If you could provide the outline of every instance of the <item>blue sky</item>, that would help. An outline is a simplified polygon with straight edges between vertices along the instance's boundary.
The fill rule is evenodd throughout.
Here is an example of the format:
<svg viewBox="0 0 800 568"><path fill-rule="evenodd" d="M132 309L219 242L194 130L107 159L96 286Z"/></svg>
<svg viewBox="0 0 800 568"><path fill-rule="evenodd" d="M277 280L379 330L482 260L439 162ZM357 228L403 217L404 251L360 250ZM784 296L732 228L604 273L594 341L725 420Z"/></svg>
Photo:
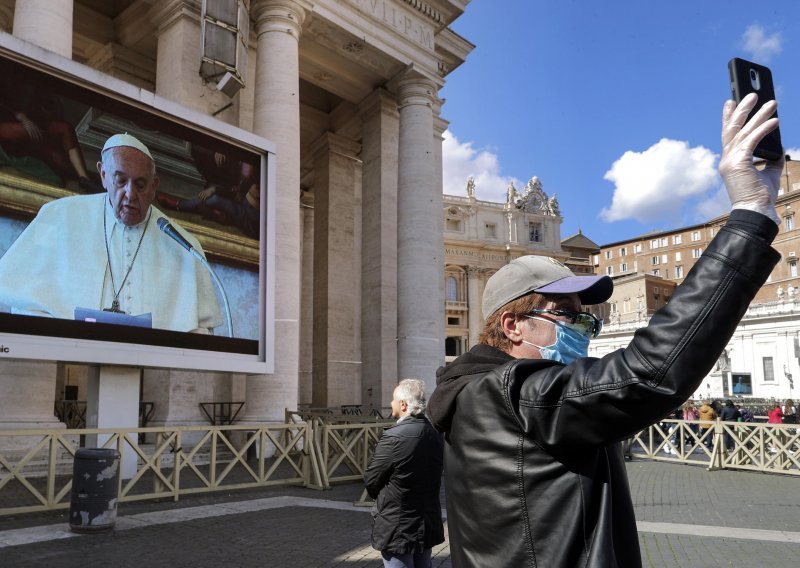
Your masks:
<svg viewBox="0 0 800 568"><path fill-rule="evenodd" d="M444 141L444 193L464 196L467 176L475 176L478 199L503 201L509 180L520 190L531 177L538 176L547 195L557 195L564 221L561 227L562 239L580 230L601 245L648 233L702 222L730 209L716 169L720 151L720 120L723 101L730 97L727 61L737 56L770 66L774 74L783 143L789 155L800 155L800 1L768 2L769 8L756 8L759 3L736 0L607 1L571 0L472 0L452 28L476 46L463 65L451 73L440 94L446 101L441 115L451 122Z"/></svg>

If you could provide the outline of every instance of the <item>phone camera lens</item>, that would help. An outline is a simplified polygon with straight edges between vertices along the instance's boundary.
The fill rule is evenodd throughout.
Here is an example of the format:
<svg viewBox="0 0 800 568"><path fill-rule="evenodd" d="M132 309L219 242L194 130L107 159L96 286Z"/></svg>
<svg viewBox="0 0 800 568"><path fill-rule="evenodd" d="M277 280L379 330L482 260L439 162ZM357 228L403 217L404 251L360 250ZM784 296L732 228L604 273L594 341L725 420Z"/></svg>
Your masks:
<svg viewBox="0 0 800 568"><path fill-rule="evenodd" d="M755 81L757 78L757 74L755 70L751 68L750 72L750 76L751 80Z"/></svg>

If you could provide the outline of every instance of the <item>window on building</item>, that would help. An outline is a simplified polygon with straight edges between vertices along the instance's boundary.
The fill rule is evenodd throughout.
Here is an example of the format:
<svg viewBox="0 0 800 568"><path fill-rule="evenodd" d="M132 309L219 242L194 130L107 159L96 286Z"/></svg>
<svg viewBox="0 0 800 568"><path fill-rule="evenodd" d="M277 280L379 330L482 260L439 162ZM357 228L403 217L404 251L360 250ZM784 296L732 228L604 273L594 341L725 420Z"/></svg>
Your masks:
<svg viewBox="0 0 800 568"><path fill-rule="evenodd" d="M792 215L785 217L785 227L787 231L792 230L793 230L793 215Z"/></svg>
<svg viewBox="0 0 800 568"><path fill-rule="evenodd" d="M599 266L599 255L593 255L592 258L593 265L596 267Z"/></svg>
<svg viewBox="0 0 800 568"><path fill-rule="evenodd" d="M634 261L633 266L633 270L634 272L638 270L638 261Z"/></svg>
<svg viewBox="0 0 800 568"><path fill-rule="evenodd" d="M543 237L542 224L537 222L529 222L529 242L543 242Z"/></svg>
<svg viewBox="0 0 800 568"><path fill-rule="evenodd" d="M658 248L658 240L656 239L654 239L650 241L650 249L653 249Z"/></svg>
<svg viewBox="0 0 800 568"><path fill-rule="evenodd" d="M667 246L668 244L668 239L667 237L663 237L661 238L660 239L660 246Z"/></svg>
<svg viewBox="0 0 800 568"><path fill-rule="evenodd" d="M668 263L668 256L667 254L663 254L661 258L661 262L664 264Z"/></svg>
<svg viewBox="0 0 800 568"><path fill-rule="evenodd" d="M660 269L655 269L652 271L652 275L660 277Z"/></svg>
<svg viewBox="0 0 800 568"><path fill-rule="evenodd" d="M445 340L445 346L446 356L450 356L452 357L456 356L461 355L461 342L459 338L453 337L447 337Z"/></svg>
<svg viewBox="0 0 800 568"><path fill-rule="evenodd" d="M675 261L680 262L682 259L682 255L680 251L676 252L675 253Z"/></svg>
<svg viewBox="0 0 800 568"><path fill-rule="evenodd" d="M683 268L682 266L676 266L675 269L675 278L679 279L684 277Z"/></svg>
<svg viewBox="0 0 800 568"><path fill-rule="evenodd" d="M622 263L620 266L620 271L624 273L625 272L628 270L628 266L627 263Z"/></svg>
<svg viewBox="0 0 800 568"><path fill-rule="evenodd" d="M455 276L448 276L446 282L446 297L447 301L458 301L458 282Z"/></svg>
<svg viewBox="0 0 800 568"><path fill-rule="evenodd" d="M608 260L612 259L613 257L613 251L609 250L605 251L605 259Z"/></svg>
<svg viewBox="0 0 800 568"><path fill-rule="evenodd" d="M699 258L702 254L702 248L696 248L692 250L692 257L695 258Z"/></svg>
<svg viewBox="0 0 800 568"><path fill-rule="evenodd" d="M642 251L642 245L639 243L638 243L634 245L634 253L641 253Z"/></svg>
<svg viewBox="0 0 800 568"><path fill-rule="evenodd" d="M485 226L485 236L488 238L496 238L496 224L494 223L486 223Z"/></svg>
<svg viewBox="0 0 800 568"><path fill-rule="evenodd" d="M626 247L621 247L620 250L620 256L622 257L626 256L627 252L627 251Z"/></svg>
<svg viewBox="0 0 800 568"><path fill-rule="evenodd" d="M656 256L651 257L651 264L654 265L659 265L660 263L660 258L657 254Z"/></svg>
<svg viewBox="0 0 800 568"><path fill-rule="evenodd" d="M710 228L709 231L710 238L712 238L714 237L716 233L716 229L714 228Z"/></svg>
<svg viewBox="0 0 800 568"><path fill-rule="evenodd" d="M694 241L699 241L700 239L700 232L698 231L693 231L691 234L691 240Z"/></svg>
<svg viewBox="0 0 800 568"><path fill-rule="evenodd" d="M682 242L682 235L680 234L673 236L673 244L681 244Z"/></svg>
<svg viewBox="0 0 800 568"><path fill-rule="evenodd" d="M452 326L459 326L461 322L461 318L456 316L448 316L447 319L447 325Z"/></svg>
<svg viewBox="0 0 800 568"><path fill-rule="evenodd" d="M657 299L660 297L660 290L658 287L654 287L653 290L653 297Z"/></svg>
<svg viewBox="0 0 800 568"><path fill-rule="evenodd" d="M773 357L763 357L762 360L764 379L765 382L775 382L774 370Z"/></svg>
<svg viewBox="0 0 800 568"><path fill-rule="evenodd" d="M613 266L609 266L605 268L608 276L613 276Z"/></svg>
<svg viewBox="0 0 800 568"><path fill-rule="evenodd" d="M462 232L462 221L458 219L446 219L446 229L449 231Z"/></svg>
<svg viewBox="0 0 800 568"><path fill-rule="evenodd" d="M798 276L797 262L798 261L793 259L788 262L790 277L794 278Z"/></svg>

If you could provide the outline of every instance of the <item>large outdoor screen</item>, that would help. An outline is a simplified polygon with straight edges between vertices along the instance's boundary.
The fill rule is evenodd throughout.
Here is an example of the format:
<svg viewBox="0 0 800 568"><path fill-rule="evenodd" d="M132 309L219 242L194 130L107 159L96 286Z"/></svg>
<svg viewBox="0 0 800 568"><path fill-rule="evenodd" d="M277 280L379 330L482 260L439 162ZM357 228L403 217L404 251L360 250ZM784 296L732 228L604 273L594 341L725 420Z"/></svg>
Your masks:
<svg viewBox="0 0 800 568"><path fill-rule="evenodd" d="M0 357L259 373L272 373L273 365L274 166L274 144L257 136L158 97L149 92L0 33L0 71L4 79L0 92ZM101 152L109 138L116 137L127 153ZM130 172L141 158L148 167L144 174ZM132 221L121 214L124 207L142 215ZM118 157L98 167L98 161L111 154ZM154 162L154 177L148 168Z"/></svg>

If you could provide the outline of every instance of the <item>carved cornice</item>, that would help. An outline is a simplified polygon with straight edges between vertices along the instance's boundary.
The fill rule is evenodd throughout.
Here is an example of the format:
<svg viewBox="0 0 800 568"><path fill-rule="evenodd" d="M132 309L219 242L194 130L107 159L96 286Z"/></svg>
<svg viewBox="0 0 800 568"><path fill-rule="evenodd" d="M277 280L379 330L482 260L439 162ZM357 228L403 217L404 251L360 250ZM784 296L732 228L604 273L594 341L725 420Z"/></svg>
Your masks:
<svg viewBox="0 0 800 568"><path fill-rule="evenodd" d="M420 0L402 0L408 5L439 25L443 25L445 22L443 15L427 3Z"/></svg>

